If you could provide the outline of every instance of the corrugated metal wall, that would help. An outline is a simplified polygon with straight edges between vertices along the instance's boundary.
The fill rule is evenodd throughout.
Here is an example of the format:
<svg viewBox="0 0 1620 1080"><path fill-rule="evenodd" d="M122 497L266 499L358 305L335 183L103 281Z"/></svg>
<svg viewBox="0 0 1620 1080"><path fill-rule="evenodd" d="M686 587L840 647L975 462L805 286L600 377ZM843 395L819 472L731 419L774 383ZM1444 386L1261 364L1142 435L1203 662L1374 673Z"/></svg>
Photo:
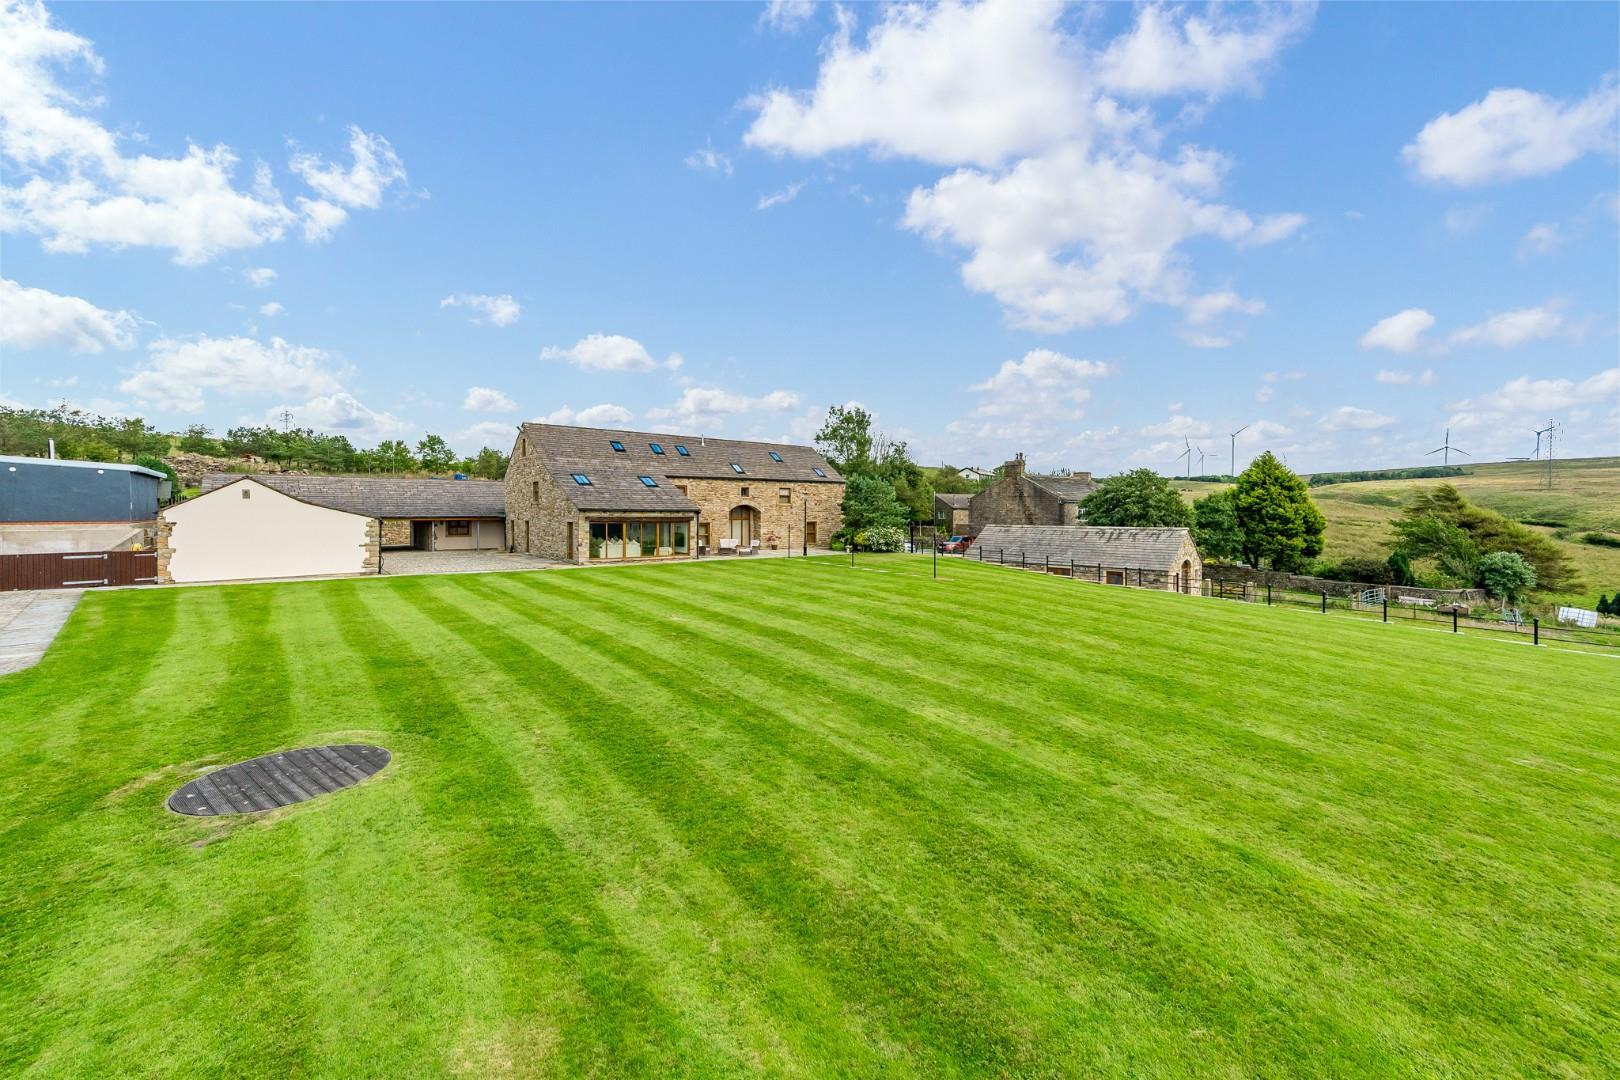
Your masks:
<svg viewBox="0 0 1620 1080"><path fill-rule="evenodd" d="M0 522L142 522L157 518L159 478L118 468L99 471L94 468L60 465L41 459L39 463L13 462L0 467Z"/></svg>

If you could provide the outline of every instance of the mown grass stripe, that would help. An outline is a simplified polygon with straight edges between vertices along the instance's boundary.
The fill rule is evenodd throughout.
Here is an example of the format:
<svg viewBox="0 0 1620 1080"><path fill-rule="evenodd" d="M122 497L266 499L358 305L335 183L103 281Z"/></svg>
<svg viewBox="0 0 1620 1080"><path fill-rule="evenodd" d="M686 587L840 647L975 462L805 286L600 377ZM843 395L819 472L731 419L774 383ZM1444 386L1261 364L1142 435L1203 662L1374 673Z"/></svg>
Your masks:
<svg viewBox="0 0 1620 1080"><path fill-rule="evenodd" d="M589 876L536 813L502 748L484 734L480 723L460 709L455 691L422 652L387 626L399 597L353 587L327 595L350 648L367 656L368 672L378 701L435 756L434 766L424 777L438 828L460 835L458 866L469 896L476 897L479 931L500 952L505 1009L532 1022L556 1024L560 1035L559 1058L572 1071L595 1072L607 1065L632 1073L701 1071L703 1061L683 1060L674 1051L685 1044L669 1012L647 993L635 959L621 947L596 904Z"/></svg>
<svg viewBox="0 0 1620 1080"><path fill-rule="evenodd" d="M790 946L751 913L722 877L691 859L686 836L669 831L637 787L626 783L603 763L593 747L571 737L566 726L579 703L553 709L534 701L526 714L546 760L542 770L559 797L580 805L591 821L567 821L567 803L548 805L573 848L600 874L604 900L640 890L650 871L658 872L651 884L661 893L679 887L682 893L674 910L664 910L661 896L641 897L632 905L617 905L621 936L643 948L650 977L689 1025L728 1056L775 1074L823 1075L827 1071L866 1073L876 1068L871 1041L852 1020L846 1004ZM512 646L489 616L493 609L470 594L479 583L464 579L451 588L425 583L401 592L417 608L419 626L457 625L466 628L465 643L441 659L503 701L513 693L529 694L544 672L521 666L526 647L518 650L518 666L511 664ZM657 712L661 704L623 682L627 709ZM691 924L701 914L721 925Z"/></svg>
<svg viewBox="0 0 1620 1080"><path fill-rule="evenodd" d="M778 725L729 719L727 733L767 731L753 742L748 758L750 770L756 770L774 755L789 760L795 753L809 760L806 768L814 777L859 787L863 803L877 802L877 813L903 823L912 840L938 834L931 844L930 864L970 862L972 880L1010 906L1005 915L1023 919L1036 912L1050 946L1059 943L1082 950L1095 944L1078 934L1070 941L1070 911L1055 883L1020 903L1016 898L1042 876L1031 875L1020 854L992 836L958 820L947 807L929 802L922 792L882 775L813 738L799 741L787 752L773 745L784 737ZM612 685L639 678L654 679L685 687L693 686L676 672L660 670L656 657L634 648L624 622L609 630L593 632L587 621L571 626L564 622L558 626L558 636L526 647L549 653L564 648L564 639L591 647L595 633L612 636L622 669L613 672ZM695 697L707 707L704 716L772 716L771 706L717 694L711 698L699 689ZM768 811L758 803L738 810L739 816L756 817ZM712 671L726 660L719 654L702 657ZM733 776L732 785L745 789L751 786L746 776ZM568 617L546 613L535 620L544 623ZM618 609L625 615L640 614L633 605L621 604ZM470 587L480 592L501 588L490 582ZM1154 955L1159 945L1144 943L1143 955ZM791 686L792 676L778 671L778 681ZM1165 989L1172 989L1176 978L1166 971ZM793 831L777 821L770 830ZM1055 903L1058 910L1054 915L1045 905ZM893 793L885 797L880 789L887 787ZM719 681L730 682L729 671ZM1053 1021L1055 1030L1061 1030L1061 1022ZM1084 910L1074 913L1085 920Z"/></svg>

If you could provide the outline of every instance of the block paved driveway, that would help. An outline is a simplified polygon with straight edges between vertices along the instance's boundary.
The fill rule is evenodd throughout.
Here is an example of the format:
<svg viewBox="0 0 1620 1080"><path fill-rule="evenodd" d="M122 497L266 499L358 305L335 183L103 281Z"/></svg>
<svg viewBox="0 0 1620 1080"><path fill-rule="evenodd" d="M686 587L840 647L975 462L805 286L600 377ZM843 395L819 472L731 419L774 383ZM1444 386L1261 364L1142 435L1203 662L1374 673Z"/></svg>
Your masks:
<svg viewBox="0 0 1620 1080"><path fill-rule="evenodd" d="M80 600L82 589L0 592L0 676L23 670L37 663Z"/></svg>
<svg viewBox="0 0 1620 1080"><path fill-rule="evenodd" d="M533 555L488 550L480 551L457 551L385 550L382 554L382 574L390 575L486 572L547 569L567 564Z"/></svg>

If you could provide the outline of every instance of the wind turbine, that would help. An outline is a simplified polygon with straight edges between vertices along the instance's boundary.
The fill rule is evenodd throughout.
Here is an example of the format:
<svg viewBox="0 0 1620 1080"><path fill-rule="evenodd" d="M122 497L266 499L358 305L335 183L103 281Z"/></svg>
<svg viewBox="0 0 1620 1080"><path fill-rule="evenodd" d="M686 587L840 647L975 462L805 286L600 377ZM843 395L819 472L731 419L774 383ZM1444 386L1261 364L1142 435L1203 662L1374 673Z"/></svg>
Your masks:
<svg viewBox="0 0 1620 1080"><path fill-rule="evenodd" d="M1466 456L1471 456L1467 452L1453 446L1449 442L1449 427L1446 429L1445 440L1442 446L1431 451L1425 456L1430 456L1434 453L1444 452L1443 462L1449 465L1449 452L1457 452Z"/></svg>
<svg viewBox="0 0 1620 1080"><path fill-rule="evenodd" d="M1231 475L1235 476L1235 440L1237 436L1247 429L1248 424L1234 432L1229 435L1231 442Z"/></svg>
<svg viewBox="0 0 1620 1080"><path fill-rule="evenodd" d="M1189 441L1184 436L1184 442L1186 443L1186 447L1182 453L1178 455L1178 459L1187 458L1187 476L1190 480L1190 464L1192 449Z"/></svg>
<svg viewBox="0 0 1620 1080"><path fill-rule="evenodd" d="M1200 461L1200 475L1203 476L1207 475L1205 471L1205 461L1206 455L1201 446L1197 448Z"/></svg>

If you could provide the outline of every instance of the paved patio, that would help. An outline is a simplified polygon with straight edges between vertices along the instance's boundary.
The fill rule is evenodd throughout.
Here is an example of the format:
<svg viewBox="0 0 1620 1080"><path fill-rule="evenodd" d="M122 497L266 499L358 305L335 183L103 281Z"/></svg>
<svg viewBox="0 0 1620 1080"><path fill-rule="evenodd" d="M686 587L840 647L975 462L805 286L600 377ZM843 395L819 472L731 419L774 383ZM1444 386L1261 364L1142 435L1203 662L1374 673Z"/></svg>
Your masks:
<svg viewBox="0 0 1620 1080"><path fill-rule="evenodd" d="M566 565L558 561L532 555L492 550L474 551L446 551L391 550L382 552L382 571L383 575L399 575L496 572L546 569Z"/></svg>
<svg viewBox="0 0 1620 1080"><path fill-rule="evenodd" d="M12 592L0 594L0 675L6 675L32 667L38 662L79 601L83 590L67 589L63 590Z"/></svg>

